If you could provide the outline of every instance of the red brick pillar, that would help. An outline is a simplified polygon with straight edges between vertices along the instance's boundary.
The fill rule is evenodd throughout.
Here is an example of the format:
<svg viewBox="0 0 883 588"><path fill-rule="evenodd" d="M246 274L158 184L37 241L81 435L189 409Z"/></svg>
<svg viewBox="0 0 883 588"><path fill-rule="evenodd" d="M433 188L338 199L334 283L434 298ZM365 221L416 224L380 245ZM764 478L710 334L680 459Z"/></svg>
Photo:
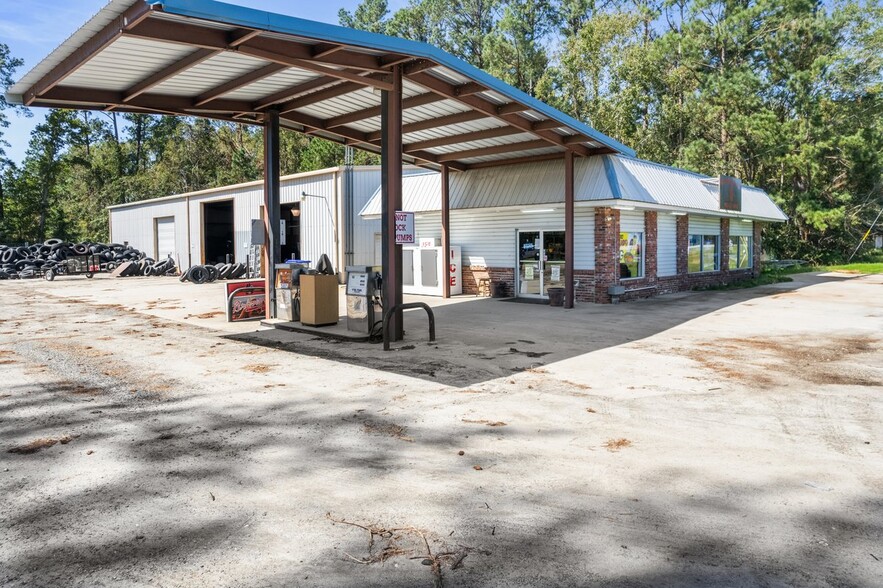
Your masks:
<svg viewBox="0 0 883 588"><path fill-rule="evenodd" d="M753 252L752 275L755 277L759 277L761 272L762 239L762 231L763 227L762 223L755 221L753 224Z"/></svg>
<svg viewBox="0 0 883 588"><path fill-rule="evenodd" d="M655 211L645 211L644 215L645 233L644 255L645 267L645 277L648 284L656 283L657 275L657 264L658 260L657 253L657 225L658 213Z"/></svg>
<svg viewBox="0 0 883 588"><path fill-rule="evenodd" d="M607 303L611 301L608 292L608 287L619 283L619 239L620 211L615 209L605 207L603 208L595 208L595 299L596 303Z"/></svg>
<svg viewBox="0 0 883 588"><path fill-rule="evenodd" d="M676 255L677 275L681 276L688 274L688 257L689 235L689 217L686 215L676 216Z"/></svg>
<svg viewBox="0 0 883 588"><path fill-rule="evenodd" d="M720 218L720 269L721 273L725 273L729 271L730 267L729 248L730 218Z"/></svg>

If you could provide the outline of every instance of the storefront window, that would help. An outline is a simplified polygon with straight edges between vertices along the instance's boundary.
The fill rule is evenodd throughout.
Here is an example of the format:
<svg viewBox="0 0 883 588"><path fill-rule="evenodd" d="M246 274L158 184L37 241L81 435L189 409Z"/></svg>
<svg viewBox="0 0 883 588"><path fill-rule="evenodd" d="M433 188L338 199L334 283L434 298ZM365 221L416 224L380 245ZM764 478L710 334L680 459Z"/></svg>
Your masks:
<svg viewBox="0 0 883 588"><path fill-rule="evenodd" d="M688 249L688 272L692 273L701 272L717 271L719 268L719 253L718 249L719 237L716 235L690 235Z"/></svg>
<svg viewBox="0 0 883 588"><path fill-rule="evenodd" d="M644 276L643 257L643 233L626 233L620 233L620 278L636 278Z"/></svg>
<svg viewBox="0 0 883 588"><path fill-rule="evenodd" d="M730 269L747 269L753 267L752 244L752 236L735 236L730 238L729 254L730 256Z"/></svg>

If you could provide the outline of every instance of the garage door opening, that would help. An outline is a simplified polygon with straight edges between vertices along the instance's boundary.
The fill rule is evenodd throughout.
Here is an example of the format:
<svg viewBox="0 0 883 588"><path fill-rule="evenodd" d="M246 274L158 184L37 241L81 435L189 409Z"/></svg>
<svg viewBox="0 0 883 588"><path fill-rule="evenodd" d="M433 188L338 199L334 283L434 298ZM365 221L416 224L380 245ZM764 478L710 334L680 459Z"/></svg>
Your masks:
<svg viewBox="0 0 883 588"><path fill-rule="evenodd" d="M203 204L203 239L204 263L213 264L227 262L229 257L230 262L235 261L234 250L234 214L233 199L224 201L207 203Z"/></svg>
<svg viewBox="0 0 883 588"><path fill-rule="evenodd" d="M161 260L169 257L176 258L177 254L175 239L175 217L162 217L154 219L154 242L155 260Z"/></svg>
<svg viewBox="0 0 883 588"><path fill-rule="evenodd" d="M284 222L281 234L281 260L296 259L301 259L300 254L300 203L293 203L281 205L281 218Z"/></svg>

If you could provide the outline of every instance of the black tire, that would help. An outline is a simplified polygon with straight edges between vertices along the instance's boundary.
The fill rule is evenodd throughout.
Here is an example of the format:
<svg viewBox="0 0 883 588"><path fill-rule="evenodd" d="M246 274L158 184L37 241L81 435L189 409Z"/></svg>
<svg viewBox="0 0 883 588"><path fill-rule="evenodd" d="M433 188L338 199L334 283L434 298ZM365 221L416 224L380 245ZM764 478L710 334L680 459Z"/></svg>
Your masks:
<svg viewBox="0 0 883 588"><path fill-rule="evenodd" d="M206 265L205 269L208 274L207 282L213 282L218 279L220 271L216 267L211 265Z"/></svg>
<svg viewBox="0 0 883 588"><path fill-rule="evenodd" d="M85 274L86 278L90 279L92 278L94 274L92 272L88 272Z"/></svg>
<svg viewBox="0 0 883 588"><path fill-rule="evenodd" d="M232 273L234 268L234 264L225 264L220 271L220 279L228 279Z"/></svg>
<svg viewBox="0 0 883 588"><path fill-rule="evenodd" d="M55 271L52 269L48 269L44 274L44 278L48 281L53 281L55 277Z"/></svg>
<svg viewBox="0 0 883 588"><path fill-rule="evenodd" d="M8 263L14 260L17 256L16 251L10 248L3 251L2 256L0 256L0 260L4 263Z"/></svg>
<svg viewBox="0 0 883 588"><path fill-rule="evenodd" d="M49 239L45 241L44 240L44 245L52 247L53 246L58 245L63 243L64 242L60 239L54 238L53 239Z"/></svg>
<svg viewBox="0 0 883 588"><path fill-rule="evenodd" d="M192 267L189 273L190 279L193 283L200 284L206 283L209 274L205 267L197 265L197 266Z"/></svg>
<svg viewBox="0 0 883 588"><path fill-rule="evenodd" d="M87 246L82 244L77 244L72 246L72 248L75 254L79 255L83 255L88 254L89 251Z"/></svg>

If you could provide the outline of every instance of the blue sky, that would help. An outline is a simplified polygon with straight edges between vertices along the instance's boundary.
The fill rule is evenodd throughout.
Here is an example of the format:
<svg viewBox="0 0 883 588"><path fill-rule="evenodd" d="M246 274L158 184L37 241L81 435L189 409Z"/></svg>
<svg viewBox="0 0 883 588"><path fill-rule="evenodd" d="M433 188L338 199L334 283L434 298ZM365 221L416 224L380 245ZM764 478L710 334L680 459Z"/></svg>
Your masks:
<svg viewBox="0 0 883 588"><path fill-rule="evenodd" d="M25 60L24 66L16 70L14 77L16 81L21 78L105 5L109 0L0 0L0 42L5 43L10 49L11 56ZM359 4L358 0L333 0L324 2L312 0L233 0L229 3L335 24L339 23L336 14L341 7L351 11ZM31 109L34 117L26 118L7 112L11 127L4 130L3 137L12 147L5 149L9 158L18 163L24 158L31 130L45 118L45 109ZM406 4L406 0L388 0L391 12Z"/></svg>

